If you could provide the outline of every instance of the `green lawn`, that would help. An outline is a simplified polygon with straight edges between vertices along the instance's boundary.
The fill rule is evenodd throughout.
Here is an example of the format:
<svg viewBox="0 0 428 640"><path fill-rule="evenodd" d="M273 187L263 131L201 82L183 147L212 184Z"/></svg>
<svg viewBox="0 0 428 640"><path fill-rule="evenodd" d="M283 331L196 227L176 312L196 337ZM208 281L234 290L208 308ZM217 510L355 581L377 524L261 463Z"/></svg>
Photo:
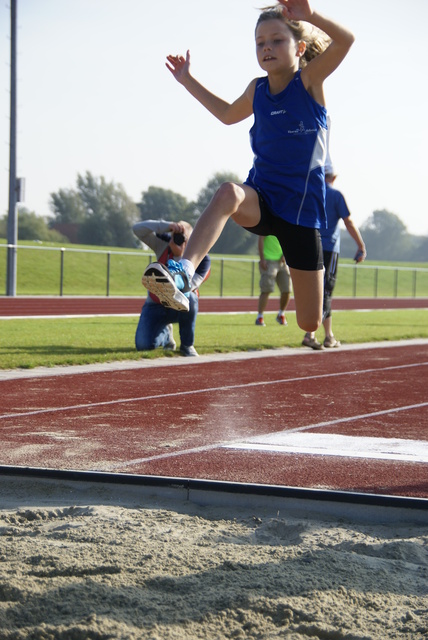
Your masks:
<svg viewBox="0 0 428 640"><path fill-rule="evenodd" d="M84 364L125 360L138 360L142 358L177 357L181 356L160 350L137 353L134 346L134 335L138 317L130 317L93 317L73 319L54 318L38 319L0 320L0 369L27 368L46 366ZM239 351L248 351L300 346L303 333L297 326L294 313L287 313L288 327L282 327L275 322L275 314L265 314L266 327L255 327L256 313L242 314L198 314L195 345L200 354ZM374 311L366 312L351 311L334 313L333 320L335 336L344 344L415 338L428 338L428 309L415 310ZM174 334L178 341L178 329L175 325ZM323 338L322 328L318 333L319 339Z"/></svg>
<svg viewBox="0 0 428 640"><path fill-rule="evenodd" d="M141 296L141 276L144 269L153 257L152 253L136 249L130 250L115 248L91 247L68 244L61 252L61 246L50 243L39 243L27 241L17 252L17 295L42 295ZM387 297L399 296L412 297L428 297L428 263L385 263L369 261L357 266L350 260L341 259L334 296ZM210 279L203 285L203 293L207 296L258 296L258 256L222 256L213 254ZM5 241L0 239L0 295L6 294L6 252Z"/></svg>
<svg viewBox="0 0 428 640"><path fill-rule="evenodd" d="M161 351L137 353L134 347L134 335L137 318L108 317L108 318L0 320L0 369L79 364L120 360L179 356ZM141 274L154 254L137 250L66 245L63 252L58 244L24 242L29 248L18 248L17 263L17 295L58 295L141 296ZM195 345L200 354L300 346L303 332L297 327L293 313L287 313L289 325L286 329L274 323L274 315L267 314L267 327L254 327L254 314L198 315ZM334 296L428 297L428 263L409 263L403 264L366 262L356 267L350 261L341 260ZM340 312L334 313L334 332L343 343L401 339L428 336L427 310L400 311ZM256 310L259 277L257 256L213 256L211 276L201 290L204 296L253 296ZM5 294L6 272L6 254L5 241L0 239L0 280L4 287L0 294ZM177 327L174 335L178 339Z"/></svg>

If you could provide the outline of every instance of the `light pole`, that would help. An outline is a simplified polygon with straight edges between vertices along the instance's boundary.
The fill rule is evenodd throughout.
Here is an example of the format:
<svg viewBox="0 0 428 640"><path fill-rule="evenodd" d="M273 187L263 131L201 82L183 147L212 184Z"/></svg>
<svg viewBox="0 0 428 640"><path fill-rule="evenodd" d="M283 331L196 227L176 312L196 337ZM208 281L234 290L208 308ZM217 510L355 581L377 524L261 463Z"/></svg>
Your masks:
<svg viewBox="0 0 428 640"><path fill-rule="evenodd" d="M9 203L7 233L7 241L8 245L7 254L7 277L6 296L16 296L17 241L17 213L16 209L18 184L16 176L16 96L17 92L16 69L17 46L16 45L17 23L17 0L10 0L11 4L11 64L10 87L10 151L9 174Z"/></svg>

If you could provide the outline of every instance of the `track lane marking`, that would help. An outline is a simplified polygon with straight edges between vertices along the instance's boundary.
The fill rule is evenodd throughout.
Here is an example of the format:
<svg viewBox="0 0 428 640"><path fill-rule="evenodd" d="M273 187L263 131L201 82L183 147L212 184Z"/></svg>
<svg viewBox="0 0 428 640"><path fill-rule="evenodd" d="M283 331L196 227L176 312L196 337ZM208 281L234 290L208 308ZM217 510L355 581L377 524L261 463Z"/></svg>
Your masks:
<svg viewBox="0 0 428 640"><path fill-rule="evenodd" d="M406 461L417 463L428 463L428 441L393 438L357 436L351 436L339 434L299 433L283 432L282 433L268 434L249 438L237 443L225 446L230 449L274 453L332 456L351 458L359 458L383 460Z"/></svg>
<svg viewBox="0 0 428 640"><path fill-rule="evenodd" d="M230 441L223 441L204 446L202 446L140 458L135 459L108 467L108 470L127 467L154 461L173 458L178 456L204 452L223 448L250 449L252 446L246 446L246 443L250 443L269 438L276 438L315 428L319 428L366 418L376 417L382 415L415 409L419 409L428 406L428 402L391 409L358 415L357 416L340 418L333 420L276 432L270 434L253 436L247 439L237 438ZM424 441L413 441L416 442L425 442L424 447L427 451L427 463L428 461L428 442ZM324 434L316 434L319 439ZM412 441L403 439L403 442L414 442ZM253 447L255 449L262 451L262 448ZM393 439L378 439L381 440L395 440ZM354 438L352 435L347 437ZM299 451L293 451L295 454ZM334 434L325 434L328 435L336 435Z"/></svg>
<svg viewBox="0 0 428 640"><path fill-rule="evenodd" d="M312 429L318 429L324 427L329 427L336 424L351 422L357 420L362 420L368 418L372 418L388 414L398 413L398 412L416 409L420 409L428 406L428 401L425 402L387 409L370 412L331 420L312 424L283 431L275 432L278 434L285 433L293 433L305 431Z"/></svg>
<svg viewBox="0 0 428 640"><path fill-rule="evenodd" d="M107 406L118 404L130 403L200 394L205 393L213 393L221 391L228 391L238 389L243 389L260 386L267 386L313 380L318 380L353 375L358 375L371 373L375 373L428 366L428 362L422 362L403 365L396 365L380 368L374 368L313 375L282 379L270 381L260 381L206 388L167 393L152 395L118 399L93 403L87 403L75 405L65 405L63 406L18 413L12 413L0 415L0 420L4 419L17 418L43 414L54 413Z"/></svg>

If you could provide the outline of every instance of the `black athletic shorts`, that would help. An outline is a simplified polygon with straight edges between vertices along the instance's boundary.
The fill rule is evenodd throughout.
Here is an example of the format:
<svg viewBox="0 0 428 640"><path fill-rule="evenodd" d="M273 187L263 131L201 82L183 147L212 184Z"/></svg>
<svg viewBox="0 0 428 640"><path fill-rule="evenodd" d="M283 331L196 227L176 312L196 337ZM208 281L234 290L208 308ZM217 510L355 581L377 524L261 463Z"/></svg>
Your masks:
<svg viewBox="0 0 428 640"><path fill-rule="evenodd" d="M321 240L319 230L312 228L292 224L280 218L273 215L260 194L259 195L259 200L261 215L260 223L253 227L244 227L250 232L260 236L264 236L273 235L277 237L282 249L287 265L292 268L308 271L317 271L323 269L323 253Z"/></svg>

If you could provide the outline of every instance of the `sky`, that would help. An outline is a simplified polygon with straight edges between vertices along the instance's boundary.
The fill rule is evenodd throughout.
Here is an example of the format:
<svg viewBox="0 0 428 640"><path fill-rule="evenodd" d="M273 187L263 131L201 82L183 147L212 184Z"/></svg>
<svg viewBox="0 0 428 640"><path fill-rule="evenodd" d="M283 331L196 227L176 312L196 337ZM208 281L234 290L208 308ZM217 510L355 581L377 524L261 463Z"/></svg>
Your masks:
<svg viewBox="0 0 428 640"><path fill-rule="evenodd" d="M216 172L232 172L244 181L253 162L248 133L253 119L228 127L220 123L186 92L165 67L166 54L191 52L191 72L206 87L229 102L239 96L254 77L264 75L255 58L254 31L260 8L271 3L265 0L180 0L18 0L17 175L26 179L25 207L41 216L50 215L50 194L61 189L75 189L77 176L87 171L123 186L128 195L137 202L150 186L170 189L193 201ZM384 209L399 216L411 234L428 235L428 173L425 161L428 138L428 84L423 70L428 19L428 0L331 0L313 0L311 7L351 28L357 40L341 67L325 81L326 104L332 120L331 154L338 177L335 186L343 192L357 226L366 221L375 210ZM8 211L9 169L10 73L10 6L5 0L0 9L0 216Z"/></svg>

